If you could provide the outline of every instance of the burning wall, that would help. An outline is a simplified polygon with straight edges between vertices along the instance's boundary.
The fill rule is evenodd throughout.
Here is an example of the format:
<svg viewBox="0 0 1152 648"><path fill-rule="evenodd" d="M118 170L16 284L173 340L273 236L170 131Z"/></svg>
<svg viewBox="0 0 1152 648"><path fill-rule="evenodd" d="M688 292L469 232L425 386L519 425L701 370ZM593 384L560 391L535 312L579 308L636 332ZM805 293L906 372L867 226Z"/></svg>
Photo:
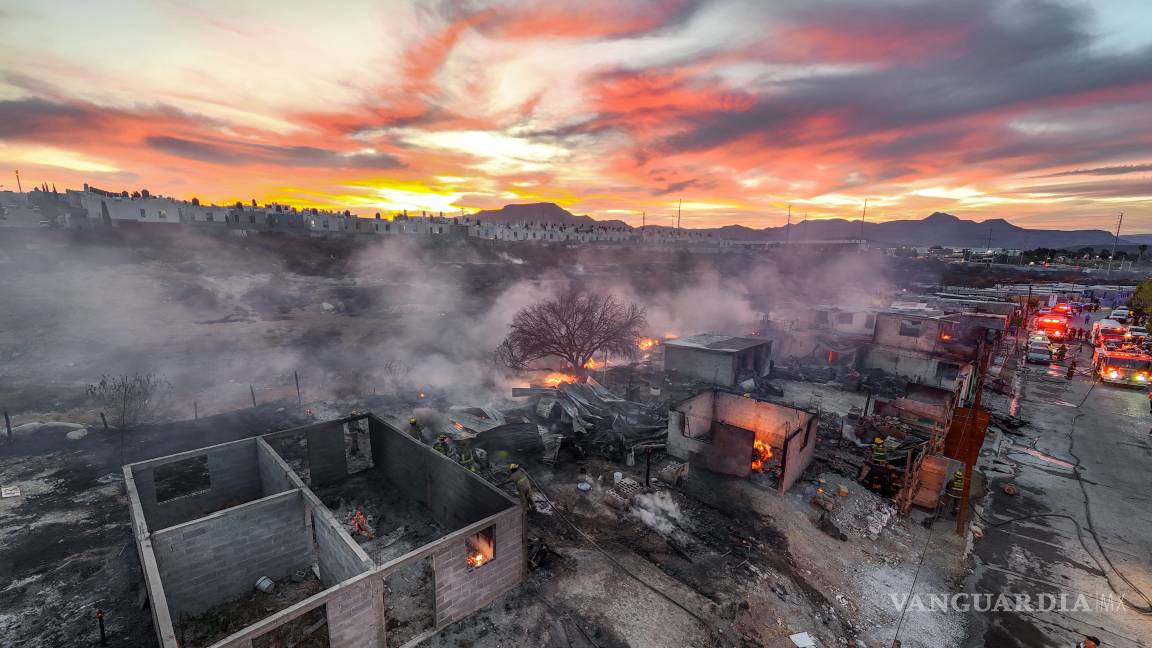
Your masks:
<svg viewBox="0 0 1152 648"><path fill-rule="evenodd" d="M744 477L764 468L769 461L780 461L779 491L787 491L811 461L815 446L816 416L810 412L714 390L709 390L676 404L669 413L668 453L712 471Z"/></svg>

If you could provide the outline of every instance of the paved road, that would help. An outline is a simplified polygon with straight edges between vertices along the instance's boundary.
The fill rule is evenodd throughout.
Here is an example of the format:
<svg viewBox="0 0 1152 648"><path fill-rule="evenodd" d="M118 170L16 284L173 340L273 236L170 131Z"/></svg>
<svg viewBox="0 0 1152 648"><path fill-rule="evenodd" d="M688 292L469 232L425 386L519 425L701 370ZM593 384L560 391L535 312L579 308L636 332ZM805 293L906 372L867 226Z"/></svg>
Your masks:
<svg viewBox="0 0 1152 648"><path fill-rule="evenodd" d="M1077 521L1084 530L1084 549L1072 520L1054 517L1036 518L988 528L986 536L975 544L976 569L966 583L965 592L1039 595L1067 595L1067 609L1050 611L993 611L974 613L965 647L1067 648L1076 645L1080 633L1095 635L1108 647L1152 646L1152 615L1141 615L1124 606L1110 588L1109 580L1124 597L1143 606L1151 605L1119 577L1119 572L1152 597L1152 424L1146 391L1094 383L1087 371L1092 363L1088 346L1076 356L1081 375L1066 381L1064 365L1030 366L1023 375L1019 414L1032 424L1021 429L1023 436L1004 435L1001 457L1008 463L995 466L1005 472L988 472L991 495L983 514L994 522L1035 514L1064 514ZM1088 530L1089 511L1093 527L1114 568L1108 566ZM1003 494L1002 485L1011 482L1021 489L1018 496Z"/></svg>

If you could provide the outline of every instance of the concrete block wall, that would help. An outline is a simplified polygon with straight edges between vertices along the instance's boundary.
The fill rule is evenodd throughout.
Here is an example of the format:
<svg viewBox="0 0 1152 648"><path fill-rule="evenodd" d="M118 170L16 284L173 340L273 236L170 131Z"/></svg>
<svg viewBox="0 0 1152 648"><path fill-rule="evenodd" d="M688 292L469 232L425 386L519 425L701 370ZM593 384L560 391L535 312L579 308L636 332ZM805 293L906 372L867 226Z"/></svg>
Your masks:
<svg viewBox="0 0 1152 648"><path fill-rule="evenodd" d="M813 416L803 427L796 430L785 441L783 469L779 482L778 492L783 495L800 477L811 461L815 451L818 421Z"/></svg>
<svg viewBox="0 0 1152 648"><path fill-rule="evenodd" d="M324 515L317 511L312 511L312 527L316 543L317 559L322 585L329 587L352 578L372 568L371 560L366 563L350 544L356 542L337 529L338 522L329 515Z"/></svg>
<svg viewBox="0 0 1152 648"><path fill-rule="evenodd" d="M464 618L519 585L524 579L526 569L524 511L518 506L500 514L494 521L493 540L494 558L479 568L470 568L466 562L467 549L466 542L467 532L443 539L433 553L436 620L438 626Z"/></svg>
<svg viewBox="0 0 1152 648"><path fill-rule="evenodd" d="M736 354L670 345L666 345L664 350L665 358L665 371L677 376L694 378L718 385L732 385L735 381L736 373Z"/></svg>
<svg viewBox="0 0 1152 648"><path fill-rule="evenodd" d="M152 533L151 538L171 617L177 623L182 615L195 615L211 607L251 591L259 577L266 576L278 580L311 564L311 543L306 528L304 499L299 491L288 491L255 501L190 522Z"/></svg>
<svg viewBox="0 0 1152 648"><path fill-rule="evenodd" d="M306 431L308 452L309 484L314 485L323 485L338 481L348 475L347 462L345 450L344 425L341 421L311 428Z"/></svg>
<svg viewBox="0 0 1152 648"><path fill-rule="evenodd" d="M329 643L330 648L386 648L384 593L384 581L382 576L364 579L336 591L326 601Z"/></svg>
<svg viewBox="0 0 1152 648"><path fill-rule="evenodd" d="M464 469L456 463L374 417L369 419L372 451L375 469L394 486L429 509L438 523L448 531L457 530L508 508L510 504L503 494L485 480Z"/></svg>
<svg viewBox="0 0 1152 648"><path fill-rule="evenodd" d="M275 451L265 444L257 444L257 455L258 469L263 496L267 496L297 488L290 477L290 467L277 459Z"/></svg>
<svg viewBox="0 0 1152 648"><path fill-rule="evenodd" d="M141 506L149 529L154 531L186 522L223 509L260 498L264 495L260 472L257 466L255 439L246 440L219 445L133 465L132 469ZM159 466L202 455L207 455L210 485L208 490L157 503L154 471Z"/></svg>
<svg viewBox="0 0 1152 648"><path fill-rule="evenodd" d="M715 417L718 421L755 431L760 434L767 434L775 447L781 446L786 435L812 418L812 414L801 410L727 393L718 393Z"/></svg>

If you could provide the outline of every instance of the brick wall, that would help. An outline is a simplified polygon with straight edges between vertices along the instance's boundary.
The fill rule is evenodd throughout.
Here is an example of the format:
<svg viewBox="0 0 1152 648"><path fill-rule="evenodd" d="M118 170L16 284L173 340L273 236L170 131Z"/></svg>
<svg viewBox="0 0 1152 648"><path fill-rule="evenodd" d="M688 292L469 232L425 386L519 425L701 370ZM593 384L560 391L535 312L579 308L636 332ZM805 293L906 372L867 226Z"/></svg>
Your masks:
<svg viewBox="0 0 1152 648"><path fill-rule="evenodd" d="M306 433L307 437L309 477L309 484L314 486L332 483L347 476L347 461L345 452L344 423L338 422L309 429Z"/></svg>
<svg viewBox="0 0 1152 648"><path fill-rule="evenodd" d="M481 478L464 469L460 465L374 418L369 418L373 459L376 467L391 484L429 509L438 523L448 531L456 530L497 513L512 505L502 494Z"/></svg>
<svg viewBox="0 0 1152 648"><path fill-rule="evenodd" d="M151 538L171 615L175 622L184 614L197 614L214 605L225 602L252 590L257 579L264 575L279 581L292 572L311 565L311 549L306 527L304 502L299 491L290 491L259 500L191 522L153 533Z"/></svg>
<svg viewBox="0 0 1152 648"><path fill-rule="evenodd" d="M329 643L330 648L384 648L386 644L384 596L384 583L381 577L365 578L338 591L326 601L328 625Z"/></svg>
<svg viewBox="0 0 1152 648"><path fill-rule="evenodd" d="M198 451L174 455L162 462L143 462L143 466L134 466L133 470L140 502L149 529L154 531L189 521L220 510L262 497L264 493L257 462L255 440L248 440L211 447ZM211 486L209 490L176 498L163 502L157 502L154 475L155 468L166 463L206 454Z"/></svg>
<svg viewBox="0 0 1152 648"><path fill-rule="evenodd" d="M437 626L458 620L487 605L503 594L519 585L525 577L524 512L517 506L502 513L494 522L494 558L479 568L469 568L465 561L467 549L464 537L448 539L433 552L436 618Z"/></svg>

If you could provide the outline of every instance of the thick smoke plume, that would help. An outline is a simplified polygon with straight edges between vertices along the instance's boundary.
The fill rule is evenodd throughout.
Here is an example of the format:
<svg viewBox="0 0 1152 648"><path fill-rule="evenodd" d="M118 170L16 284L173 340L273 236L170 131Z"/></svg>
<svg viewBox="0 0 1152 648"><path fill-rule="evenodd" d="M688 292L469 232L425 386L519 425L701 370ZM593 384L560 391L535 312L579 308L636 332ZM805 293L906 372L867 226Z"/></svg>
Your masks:
<svg viewBox="0 0 1152 648"><path fill-rule="evenodd" d="M30 243L10 239L0 244L0 394L11 409L45 410L83 404L83 387L103 375L140 372L165 375L181 398L173 416L190 417L194 400L202 413L247 406L251 384L260 402L295 398L294 373L299 374L307 400L360 395L430 392L457 404L480 404L508 396L508 389L527 380L494 363L492 353L518 310L575 286L613 294L646 306L651 337L711 332L746 335L760 329L763 312L808 303L865 301L889 288L877 259L857 255L789 262L752 254L710 255L640 251L634 248L584 250L526 245L501 249L464 241L434 245L403 237L368 243L317 239L241 237L214 238L187 232L170 240L77 240L67 235Z"/></svg>

